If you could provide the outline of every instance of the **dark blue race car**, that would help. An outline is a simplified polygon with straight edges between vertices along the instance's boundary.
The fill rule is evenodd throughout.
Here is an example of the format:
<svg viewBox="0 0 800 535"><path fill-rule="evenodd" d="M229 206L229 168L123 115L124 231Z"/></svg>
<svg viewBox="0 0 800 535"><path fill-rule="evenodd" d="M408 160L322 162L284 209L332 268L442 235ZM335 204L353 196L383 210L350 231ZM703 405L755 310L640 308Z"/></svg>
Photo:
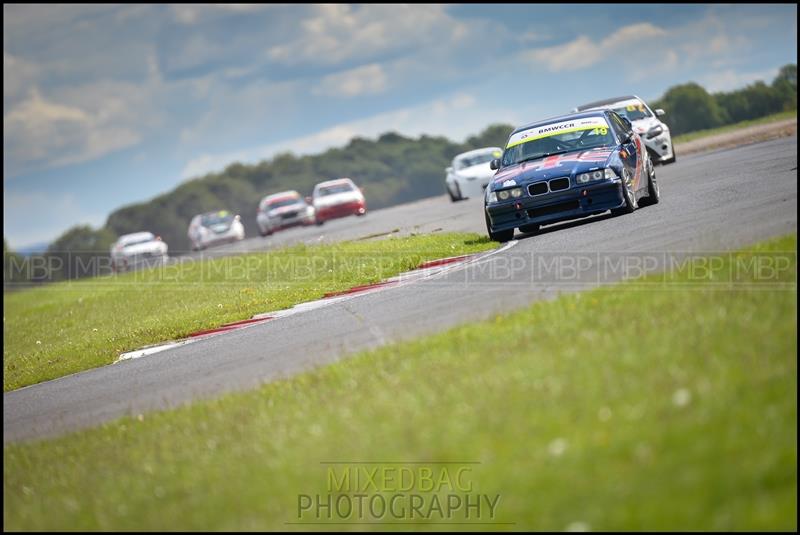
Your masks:
<svg viewBox="0 0 800 535"><path fill-rule="evenodd" d="M491 168L497 171L485 192L485 213L487 229L491 239L502 242L512 240L516 227L525 233L536 233L542 224L583 217L611 210L615 214L630 213L639 206L658 203L659 196L654 167L638 134L634 133L629 122L610 110L597 110L558 117L517 128L510 136L502 157L491 162Z"/></svg>

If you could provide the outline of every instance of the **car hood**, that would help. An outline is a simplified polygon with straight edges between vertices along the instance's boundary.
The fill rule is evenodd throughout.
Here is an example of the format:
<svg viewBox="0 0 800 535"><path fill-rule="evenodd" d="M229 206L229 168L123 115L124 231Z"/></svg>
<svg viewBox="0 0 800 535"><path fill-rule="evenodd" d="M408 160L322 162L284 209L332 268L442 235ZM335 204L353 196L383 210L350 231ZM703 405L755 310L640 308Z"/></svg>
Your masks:
<svg viewBox="0 0 800 535"><path fill-rule="evenodd" d="M350 192L344 192L316 198L314 200L314 207L324 207L333 206L341 204L360 201L363 198L359 191L352 191Z"/></svg>
<svg viewBox="0 0 800 535"><path fill-rule="evenodd" d="M467 179L473 178L474 179L484 179L491 178L496 172L490 168L490 162L487 162L461 169L455 172L459 177Z"/></svg>
<svg viewBox="0 0 800 535"><path fill-rule="evenodd" d="M127 255L135 255L150 252L159 252L166 249L166 245L163 241L154 240L152 241L129 246L122 249L121 253Z"/></svg>
<svg viewBox="0 0 800 535"><path fill-rule="evenodd" d="M502 169L495 176L490 186L491 190L501 189L507 187L524 184L540 180L566 176L573 176L577 173L593 170L606 165L612 156L613 148L598 148L579 152L574 152L552 156L519 164Z"/></svg>

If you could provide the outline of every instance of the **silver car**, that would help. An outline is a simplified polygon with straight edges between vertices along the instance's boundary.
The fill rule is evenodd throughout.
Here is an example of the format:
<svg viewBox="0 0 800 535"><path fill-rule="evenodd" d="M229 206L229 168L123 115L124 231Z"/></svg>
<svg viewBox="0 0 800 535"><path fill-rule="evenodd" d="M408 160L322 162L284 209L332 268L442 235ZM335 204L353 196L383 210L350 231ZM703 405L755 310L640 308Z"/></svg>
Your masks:
<svg viewBox="0 0 800 535"><path fill-rule="evenodd" d="M245 236L245 232L239 216L223 210L195 215L190 223L188 234L193 250L201 250L211 245L242 240Z"/></svg>
<svg viewBox="0 0 800 535"><path fill-rule="evenodd" d="M315 209L296 191L291 190L269 195L263 198L259 204L257 216L257 222L261 236L271 235L278 230L300 225L313 225L315 221Z"/></svg>

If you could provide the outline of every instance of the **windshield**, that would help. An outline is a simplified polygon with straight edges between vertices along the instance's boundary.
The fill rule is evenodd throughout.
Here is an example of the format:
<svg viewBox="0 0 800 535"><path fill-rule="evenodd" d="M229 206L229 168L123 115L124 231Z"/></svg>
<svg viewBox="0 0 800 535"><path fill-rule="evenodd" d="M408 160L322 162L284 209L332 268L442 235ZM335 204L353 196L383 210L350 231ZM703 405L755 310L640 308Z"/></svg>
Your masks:
<svg viewBox="0 0 800 535"><path fill-rule="evenodd" d="M647 108L642 103L637 101L638 102L632 102L624 106L613 108L613 110L621 116L626 118L631 122L647 118L652 116Z"/></svg>
<svg viewBox="0 0 800 535"><path fill-rule="evenodd" d="M154 236L150 235L148 236L144 236L130 241L126 241L122 246L125 248L153 241Z"/></svg>
<svg viewBox="0 0 800 535"><path fill-rule="evenodd" d="M300 198L283 198L285 199L280 199L267 203L266 206L270 210L282 207L296 204L302 202Z"/></svg>
<svg viewBox="0 0 800 535"><path fill-rule="evenodd" d="M588 118L545 125L536 127L513 134L509 140L502 162L502 166L510 166L527 160L531 160L562 153L608 146L616 144L611 130L603 117L590 117Z"/></svg>
<svg viewBox="0 0 800 535"><path fill-rule="evenodd" d="M222 211L224 212L219 212L210 214L206 214L202 216L201 223L202 226L208 227L220 224L229 224L234 218L234 216L228 212Z"/></svg>
<svg viewBox="0 0 800 535"><path fill-rule="evenodd" d="M478 165L490 162L493 158L500 157L499 153L495 155L493 151L483 153L460 158L455 163L455 168L459 170Z"/></svg>
<svg viewBox="0 0 800 535"><path fill-rule="evenodd" d="M340 184L332 185L319 188L316 193L316 196L320 197L340 193L345 193L353 191L353 187L347 183L342 183Z"/></svg>

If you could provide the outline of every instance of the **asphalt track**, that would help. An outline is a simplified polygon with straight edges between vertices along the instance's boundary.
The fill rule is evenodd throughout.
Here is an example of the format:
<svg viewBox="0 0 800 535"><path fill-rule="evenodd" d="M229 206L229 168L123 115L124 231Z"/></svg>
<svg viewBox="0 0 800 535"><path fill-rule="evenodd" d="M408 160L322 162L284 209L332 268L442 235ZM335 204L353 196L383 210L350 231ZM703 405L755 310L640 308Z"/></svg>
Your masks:
<svg viewBox="0 0 800 535"><path fill-rule="evenodd" d="M330 363L352 352L439 331L464 322L487 318L568 291L581 290L647 272L663 271L673 257L735 249L766 238L797 231L797 136L737 148L680 158L676 164L657 168L663 202L620 217L600 216L552 226L535 236L517 235L517 242L504 250L415 282L359 295L319 308L201 340L156 354L103 367L4 394L4 442L50 437L124 416L172 407L197 399L248 388L313 367ZM443 196L368 214L365 218L352 218L329 222L325 227L298 229L263 239L245 240L219 252L265 248L300 240L309 242L359 238L372 234L445 231L484 231L480 199L452 204ZM625 260L625 264L609 263L608 258Z"/></svg>

